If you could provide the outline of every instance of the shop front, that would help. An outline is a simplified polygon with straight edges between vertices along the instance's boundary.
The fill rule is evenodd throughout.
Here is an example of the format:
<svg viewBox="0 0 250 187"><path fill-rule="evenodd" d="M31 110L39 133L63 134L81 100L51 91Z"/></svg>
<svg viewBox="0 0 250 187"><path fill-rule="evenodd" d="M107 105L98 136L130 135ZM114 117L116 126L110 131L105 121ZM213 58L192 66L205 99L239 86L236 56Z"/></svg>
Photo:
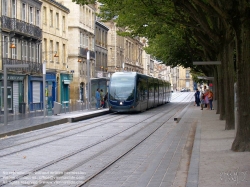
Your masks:
<svg viewBox="0 0 250 187"><path fill-rule="evenodd" d="M43 109L43 102L42 85L42 80L43 82L42 76L37 76L29 75L28 82L28 101L29 109L30 111L39 110Z"/></svg>
<svg viewBox="0 0 250 187"><path fill-rule="evenodd" d="M25 108L20 108L18 107L24 104L24 83L25 75L20 75L8 74L7 77L7 107L9 112L12 113L24 112ZM3 74L0 74L0 89L1 87L0 94L0 101L1 113L5 112L4 111L4 87Z"/></svg>
<svg viewBox="0 0 250 187"><path fill-rule="evenodd" d="M72 80L72 74L67 74L61 73L60 76L60 101L63 105L68 106L68 104L70 101L70 84Z"/></svg>

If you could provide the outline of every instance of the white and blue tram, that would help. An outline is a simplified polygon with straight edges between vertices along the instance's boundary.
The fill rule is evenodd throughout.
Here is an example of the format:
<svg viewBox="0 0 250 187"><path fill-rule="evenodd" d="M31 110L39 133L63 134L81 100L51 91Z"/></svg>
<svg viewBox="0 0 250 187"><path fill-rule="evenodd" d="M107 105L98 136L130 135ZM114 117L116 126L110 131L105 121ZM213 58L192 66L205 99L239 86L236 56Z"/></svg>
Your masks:
<svg viewBox="0 0 250 187"><path fill-rule="evenodd" d="M112 112L141 112L153 107L164 104L170 101L171 97L171 85L169 82L134 72L117 72L112 75L110 80L108 97L109 109Z"/></svg>

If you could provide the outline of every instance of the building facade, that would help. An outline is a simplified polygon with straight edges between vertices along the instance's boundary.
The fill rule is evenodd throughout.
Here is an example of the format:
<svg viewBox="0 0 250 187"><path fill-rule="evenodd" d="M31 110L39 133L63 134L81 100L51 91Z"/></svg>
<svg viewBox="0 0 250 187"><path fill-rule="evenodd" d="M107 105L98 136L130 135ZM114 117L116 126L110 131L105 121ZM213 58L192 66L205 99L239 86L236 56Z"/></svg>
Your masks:
<svg viewBox="0 0 250 187"><path fill-rule="evenodd" d="M69 102L70 96L70 84L72 77L68 70L68 15L70 11L67 7L53 0L42 0L42 29L43 33L42 48L42 60L46 65L46 83L45 88L46 100L46 104L52 109L54 101L62 103L65 102Z"/></svg>
<svg viewBox="0 0 250 187"><path fill-rule="evenodd" d="M143 73L143 43L141 42L139 36L138 38L124 37L117 34L117 32L121 31L125 31L121 28L117 27L115 23L111 21L109 22L105 22L105 25L109 28L108 37L108 73L112 74L113 73L119 71L134 71L136 72Z"/></svg>
<svg viewBox="0 0 250 187"><path fill-rule="evenodd" d="M21 104L25 104L25 108L29 107L31 102L36 101L40 105L42 101L41 92L40 92L41 85L32 88L32 82L37 78L41 77L42 73L41 51L42 47L41 11L42 2L37 0L2 0L1 6L1 58L0 69L2 70L0 74L0 103L2 113L3 111L3 74L4 66L9 64L14 65L23 64L27 64L29 68L13 68L8 69L7 92L8 108L9 112L18 112L18 109ZM39 91L35 91L38 87Z"/></svg>
<svg viewBox="0 0 250 187"><path fill-rule="evenodd" d="M184 68L180 66L179 68L178 66L178 73L177 86L177 90L179 91L183 88L189 89L190 91L194 91L193 88L193 82L192 77L190 73L190 68Z"/></svg>
<svg viewBox="0 0 250 187"><path fill-rule="evenodd" d="M108 48L107 50L108 45L107 41L108 33L109 29L102 23L98 21L96 21L95 30L95 50L96 54L95 67L95 77L99 78L104 77L108 77L108 64L107 66L108 58Z"/></svg>
<svg viewBox="0 0 250 187"><path fill-rule="evenodd" d="M70 0L62 0L63 5L70 9L70 13L68 16L68 34L69 38L68 45L68 70L72 73L73 79L70 85L70 98L73 103L79 100L85 100L86 98L87 88L86 84L88 79L87 75L89 74L89 78L94 77L95 73L95 11L95 5L80 5L75 3ZM89 58L89 68L87 62L87 55L88 51L90 55Z"/></svg>

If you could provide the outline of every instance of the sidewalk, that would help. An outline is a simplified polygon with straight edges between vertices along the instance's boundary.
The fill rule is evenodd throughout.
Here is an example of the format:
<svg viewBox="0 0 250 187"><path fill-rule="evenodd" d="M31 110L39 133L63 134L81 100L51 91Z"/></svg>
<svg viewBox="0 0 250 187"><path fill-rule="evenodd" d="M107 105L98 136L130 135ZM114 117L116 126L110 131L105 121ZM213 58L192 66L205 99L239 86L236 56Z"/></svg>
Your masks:
<svg viewBox="0 0 250 187"><path fill-rule="evenodd" d="M74 111L65 113L61 113L57 115L47 116L44 119L43 115L32 117L34 116L29 116L28 114L24 116L13 116L17 118L15 119L11 119L8 121L8 125L4 125L3 123L0 123L0 138L7 136L13 135L39 129L44 128L51 126L65 123L70 122L76 122L81 120L98 116L103 115L109 113L108 109L106 109L96 110L92 109L90 110Z"/></svg>
<svg viewBox="0 0 250 187"><path fill-rule="evenodd" d="M186 187L231 187L235 186L244 187L250 186L250 157L249 152L232 152L231 147L235 137L235 130L225 130L225 121L219 120L219 114L216 114L216 110L202 110L198 107L190 105L191 113L191 117L197 117L198 121L196 131L192 154L191 159Z"/></svg>

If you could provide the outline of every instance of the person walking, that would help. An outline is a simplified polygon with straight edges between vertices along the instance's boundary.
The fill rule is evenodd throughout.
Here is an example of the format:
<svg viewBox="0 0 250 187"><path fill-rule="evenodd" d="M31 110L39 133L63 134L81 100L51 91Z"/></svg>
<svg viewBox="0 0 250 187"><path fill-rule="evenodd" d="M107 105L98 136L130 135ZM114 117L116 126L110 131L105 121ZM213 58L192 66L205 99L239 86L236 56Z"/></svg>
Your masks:
<svg viewBox="0 0 250 187"><path fill-rule="evenodd" d="M208 98L211 111L212 109L213 111L213 92L210 90L209 89Z"/></svg>
<svg viewBox="0 0 250 187"><path fill-rule="evenodd" d="M202 111L204 107L205 99L204 93L201 93L200 102L201 100L201 109Z"/></svg>
<svg viewBox="0 0 250 187"><path fill-rule="evenodd" d="M200 106L200 92L197 88L196 90L195 97L195 102L197 106Z"/></svg>
<svg viewBox="0 0 250 187"><path fill-rule="evenodd" d="M100 102L101 98L99 90L99 89L98 87L95 95L96 101L96 109L100 109Z"/></svg>

